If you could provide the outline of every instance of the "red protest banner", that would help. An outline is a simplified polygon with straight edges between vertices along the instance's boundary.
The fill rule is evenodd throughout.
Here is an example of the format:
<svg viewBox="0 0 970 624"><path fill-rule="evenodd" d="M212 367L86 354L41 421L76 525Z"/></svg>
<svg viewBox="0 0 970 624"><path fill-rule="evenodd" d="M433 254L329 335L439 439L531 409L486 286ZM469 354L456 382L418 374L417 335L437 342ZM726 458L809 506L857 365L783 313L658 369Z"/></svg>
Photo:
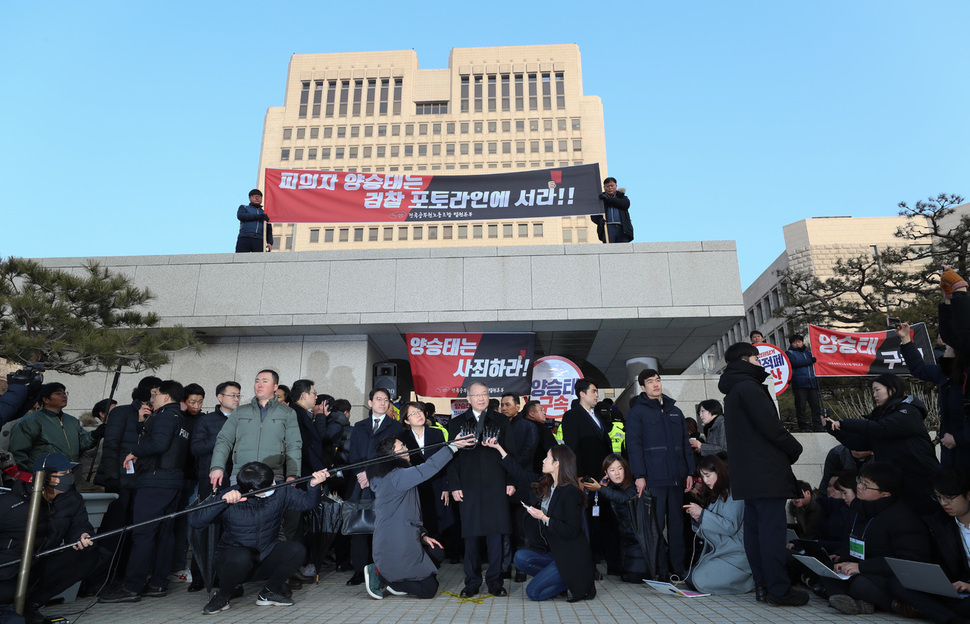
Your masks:
<svg viewBox="0 0 970 624"><path fill-rule="evenodd" d="M534 353L535 334L528 332L515 333L406 333L411 369L415 394L427 397L466 397L465 380L481 381L488 385L490 393L496 397L508 391L521 396L530 393L531 366Z"/></svg>
<svg viewBox="0 0 970 624"><path fill-rule="evenodd" d="M265 176L266 211L272 221L280 223L447 221L586 215L602 212L598 164L498 174L449 176L388 173L367 173L266 169Z"/></svg>
<svg viewBox="0 0 970 624"><path fill-rule="evenodd" d="M812 350L816 358L815 369L816 376L873 376L885 373L908 374L908 370L899 352L900 340L894 330L871 332L846 332L809 325L809 333ZM925 323L918 323L911 326L911 336L926 362L933 363L935 360Z"/></svg>

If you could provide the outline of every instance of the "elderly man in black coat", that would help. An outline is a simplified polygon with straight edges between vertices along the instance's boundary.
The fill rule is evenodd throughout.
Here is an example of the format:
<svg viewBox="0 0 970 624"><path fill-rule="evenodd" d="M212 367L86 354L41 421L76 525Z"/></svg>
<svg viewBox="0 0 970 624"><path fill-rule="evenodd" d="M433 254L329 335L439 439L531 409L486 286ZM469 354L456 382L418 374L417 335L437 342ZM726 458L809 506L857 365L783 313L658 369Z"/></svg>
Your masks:
<svg viewBox="0 0 970 624"><path fill-rule="evenodd" d="M481 561L477 538L485 536L488 554L487 587L493 596L507 596L502 577L502 536L511 534L512 529L507 497L513 494L515 489L502 466L499 451L479 445L460 454L449 465L448 478L453 500L458 501L465 547L465 586L461 593L462 598L478 594L482 582ZM507 434L509 419L488 409L490 396L488 387L482 382L473 382L468 386L467 393L471 408L450 421L448 428L450 439L454 440L464 433L475 433L479 441L495 437L506 449L514 445Z"/></svg>
<svg viewBox="0 0 970 624"><path fill-rule="evenodd" d="M792 587L785 569L786 553L786 521L785 506L787 499L798 496L797 483L791 468L802 452L802 446L782 425L768 389L763 383L768 374L759 363L757 346L742 342L730 346L725 354L727 366L719 381L718 389L725 394L725 425L728 453L731 460L731 482L733 498L745 501L744 522L744 536L745 548L756 586L756 599L777 606L799 606L808 603L808 594Z"/></svg>

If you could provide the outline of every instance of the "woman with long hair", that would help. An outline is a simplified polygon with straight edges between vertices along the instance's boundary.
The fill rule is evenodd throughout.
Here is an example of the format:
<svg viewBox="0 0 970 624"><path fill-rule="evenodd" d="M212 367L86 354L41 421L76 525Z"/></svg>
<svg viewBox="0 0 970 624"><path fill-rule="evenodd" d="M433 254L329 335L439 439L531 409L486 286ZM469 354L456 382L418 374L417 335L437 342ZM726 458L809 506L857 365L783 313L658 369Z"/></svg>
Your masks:
<svg viewBox="0 0 970 624"><path fill-rule="evenodd" d="M577 475L575 454L568 446L558 445L550 449L542 463L542 476L523 469L493 438L484 441L483 445L497 450L502 457L501 465L517 482L517 492L522 492L527 547L516 552L514 559L516 568L534 577L526 587L527 596L534 601L542 601L567 593L569 603L595 598L594 573L595 569L587 536L583 526L585 495Z"/></svg>
<svg viewBox="0 0 970 624"><path fill-rule="evenodd" d="M637 493L632 472L628 462L618 453L612 453L603 460L603 479L598 482L592 479L583 480L582 484L585 489L596 493L608 501L618 523L622 566L621 579L626 582L639 583L650 573L647 562L635 530L635 517L631 502L637 500Z"/></svg>
<svg viewBox="0 0 970 624"><path fill-rule="evenodd" d="M935 508L932 498L931 478L939 468L939 462L925 426L926 408L919 400L906 395L903 381L895 375L886 373L875 377L871 383L873 397L876 407L871 413L861 418L845 419L839 421L823 418L823 423L830 434L852 451L873 450L873 461L889 463L899 468L904 476L904 485L899 497L919 516L934 512Z"/></svg>
<svg viewBox="0 0 970 624"><path fill-rule="evenodd" d="M710 502L705 508L693 502L683 507L692 520L692 526L698 537L704 540L704 548L697 563L687 576L687 582L700 592L715 594L737 594L749 592L755 587L745 550L743 532L744 502L733 500L730 490L730 477L727 464L716 455L709 455L702 458L699 464L699 474L709 493Z"/></svg>
<svg viewBox="0 0 970 624"><path fill-rule="evenodd" d="M425 404L415 401L404 403L401 409L402 421L404 431L400 439L409 451L419 451L410 456L411 465L416 466L423 463L436 453L444 451L444 447L434 447L438 444L442 444L446 441L443 431L429 426L426 419ZM425 529L433 537L439 537L439 524L437 502L439 498L447 502L449 494L445 486L445 471L441 470L430 479L424 481L418 487L418 491ZM433 447L433 450L424 450L428 447Z"/></svg>

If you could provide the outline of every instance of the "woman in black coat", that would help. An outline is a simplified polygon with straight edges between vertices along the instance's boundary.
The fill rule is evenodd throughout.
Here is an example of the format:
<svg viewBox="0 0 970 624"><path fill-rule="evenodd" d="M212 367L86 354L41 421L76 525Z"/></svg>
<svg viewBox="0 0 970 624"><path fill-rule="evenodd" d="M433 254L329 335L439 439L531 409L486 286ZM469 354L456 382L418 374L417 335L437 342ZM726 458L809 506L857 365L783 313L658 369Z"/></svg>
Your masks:
<svg viewBox="0 0 970 624"><path fill-rule="evenodd" d="M434 454L445 450L443 446L445 440L444 433L440 430L426 425L424 406L417 402L408 402L402 406L403 423L405 427L401 440L410 451L420 449L420 452L410 455L410 465L414 466L422 464ZM446 486L446 471L442 470L432 479L423 482L417 487L424 526L429 535L437 538L440 534L437 500L449 496ZM430 446L435 448L429 451L424 450Z"/></svg>
<svg viewBox="0 0 970 624"><path fill-rule="evenodd" d="M633 475L628 462L618 453L612 453L603 460L603 479L598 482L591 479L582 481L583 486L586 490L598 493L594 498L594 506L608 502L617 520L622 564L623 568L621 577L624 582L641 583L644 578L651 575L644 553L636 534L634 508L632 504L638 497ZM601 495L603 499L602 503L598 500Z"/></svg>
<svg viewBox="0 0 970 624"><path fill-rule="evenodd" d="M902 471L904 482L899 498L905 502L919 515L933 512L935 508L932 498L931 477L940 468L934 449L923 421L926 413L925 407L917 400L905 396L902 381L892 373L876 376L871 384L876 408L863 418L835 421L826 418L822 420L828 431L849 449L858 451L873 450L874 461L890 463Z"/></svg>
<svg viewBox="0 0 970 624"><path fill-rule="evenodd" d="M595 571L587 536L583 526L585 495L577 476L575 455L569 447L560 445L550 449L542 463L542 477L521 468L493 437L482 444L498 450L502 458L501 465L519 484L517 489L530 503L521 502L527 514L524 518L526 539L530 547L518 550L514 558L516 568L534 577L526 587L526 592L530 599L536 601L547 600L568 591L568 602L577 602L595 597L594 575Z"/></svg>

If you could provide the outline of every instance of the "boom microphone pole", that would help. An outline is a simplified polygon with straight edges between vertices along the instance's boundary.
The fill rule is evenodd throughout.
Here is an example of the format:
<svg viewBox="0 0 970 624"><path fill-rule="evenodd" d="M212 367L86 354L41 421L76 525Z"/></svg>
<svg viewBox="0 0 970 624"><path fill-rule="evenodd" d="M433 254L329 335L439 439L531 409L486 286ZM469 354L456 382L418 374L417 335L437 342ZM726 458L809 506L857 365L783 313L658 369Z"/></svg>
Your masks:
<svg viewBox="0 0 970 624"><path fill-rule="evenodd" d="M220 498L213 501L162 516L157 518L126 526L87 538L92 542L111 536L123 533L137 528L211 507L228 503ZM447 441L426 446L423 449L419 448L363 461L333 469L335 472L354 470L377 464L395 458L402 458L421 451L435 449L449 445L451 442ZM313 474L245 493L246 498L281 488L308 482L313 479ZM34 555L34 559L43 557L73 548L77 542L73 542ZM0 569L20 563L20 559L0 564ZM465 437L461 436L455 440Z"/></svg>

